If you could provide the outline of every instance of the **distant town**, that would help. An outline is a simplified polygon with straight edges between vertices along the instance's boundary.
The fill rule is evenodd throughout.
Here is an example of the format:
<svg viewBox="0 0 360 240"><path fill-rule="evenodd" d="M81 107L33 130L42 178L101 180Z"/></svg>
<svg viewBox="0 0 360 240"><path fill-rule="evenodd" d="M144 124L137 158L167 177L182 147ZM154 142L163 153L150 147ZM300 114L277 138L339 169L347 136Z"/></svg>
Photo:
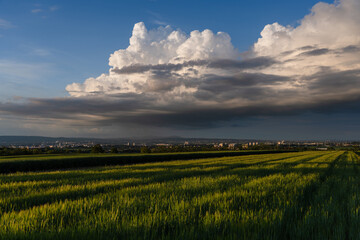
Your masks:
<svg viewBox="0 0 360 240"><path fill-rule="evenodd" d="M178 137L146 139L101 139L79 138L61 138L39 137L5 136L0 136L0 154L4 155L13 154L66 153L83 153L98 152L121 153L149 153L172 152L209 151L225 151L258 150L317 150L322 151L344 149L358 150L360 147L360 142L352 141L296 141L274 140L273 141L238 139L219 139L191 138L187 139Z"/></svg>

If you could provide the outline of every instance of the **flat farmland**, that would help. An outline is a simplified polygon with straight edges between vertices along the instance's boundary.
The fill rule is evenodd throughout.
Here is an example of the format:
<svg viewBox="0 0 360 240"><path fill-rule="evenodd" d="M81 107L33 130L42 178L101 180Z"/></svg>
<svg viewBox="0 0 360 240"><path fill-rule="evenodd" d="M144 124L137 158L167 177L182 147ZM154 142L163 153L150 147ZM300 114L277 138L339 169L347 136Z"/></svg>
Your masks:
<svg viewBox="0 0 360 240"><path fill-rule="evenodd" d="M80 168L104 166L133 164L144 163L159 162L177 160L183 160L232 156L239 156L275 153L288 152L290 151L272 151L256 150L254 151L231 151L187 152L165 153L142 154L138 153L124 154L64 154L48 154L28 155L0 156L0 173L24 172L33 171L40 171L51 170Z"/></svg>
<svg viewBox="0 0 360 240"><path fill-rule="evenodd" d="M339 151L329 152L309 152L283 153L186 160L71 170L13 173L0 175L0 239L291 239L359 239L360 219L360 183L359 167L360 159L356 153Z"/></svg>

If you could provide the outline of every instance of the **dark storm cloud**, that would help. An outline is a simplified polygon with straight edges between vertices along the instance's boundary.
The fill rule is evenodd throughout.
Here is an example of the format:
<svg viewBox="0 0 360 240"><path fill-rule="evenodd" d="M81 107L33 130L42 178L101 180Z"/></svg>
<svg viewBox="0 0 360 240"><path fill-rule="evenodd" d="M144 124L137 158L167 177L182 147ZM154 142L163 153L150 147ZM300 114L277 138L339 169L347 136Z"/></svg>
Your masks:
<svg viewBox="0 0 360 240"><path fill-rule="evenodd" d="M38 99L32 98L26 103L0 103L0 112L7 113L12 113L16 115L30 116L33 117L49 118L70 119L79 115L96 115L100 116L105 115L110 112L114 112L118 111L123 112L137 110L147 106L147 103L154 100L149 96L130 94L123 94L123 95L105 99L100 97L92 98L70 98L72 97L65 98L43 99Z"/></svg>
<svg viewBox="0 0 360 240"><path fill-rule="evenodd" d="M258 57L256 58L248 59L240 61L223 59L225 60L218 60L210 61L208 65L208 67L212 68L229 69L237 69L242 70L251 69L255 69L268 67L278 62L273 59L268 57Z"/></svg>
<svg viewBox="0 0 360 240"><path fill-rule="evenodd" d="M218 87L232 88L236 86L241 87L259 85L274 85L283 83L287 81L290 81L290 78L281 76L267 74L257 73L250 73L242 72L242 73L234 75L235 76L230 76L224 77L226 76L210 75L205 75L206 83L210 85L212 85Z"/></svg>
<svg viewBox="0 0 360 240"><path fill-rule="evenodd" d="M280 76L257 73L243 73L233 76L227 76L227 77L215 75L205 75L202 82L198 85L198 91L195 96L202 100L212 100L217 99L217 101L222 101L232 99L250 99L254 100L258 98L263 98L270 95L274 94L273 90L268 86L272 86L284 83L284 82L291 81L289 78Z"/></svg>
<svg viewBox="0 0 360 240"><path fill-rule="evenodd" d="M171 127L179 129L184 128L206 129L207 128L216 127L224 123L234 120L245 120L253 117L274 116L284 116L297 115L308 112L329 113L354 111L355 109L359 110L360 97L357 95L353 95L346 99L333 99L325 101L298 103L292 103L286 104L286 100L274 103L263 101L260 103L242 107L224 107L220 106L212 107L199 107L193 106L192 108L186 107L181 108L177 105L171 105L167 107L167 112L155 113L150 112L139 116L133 115L111 115L107 120L103 120L97 123L113 125L120 122L126 124L135 124L160 127ZM171 109L176 109L176 111L171 111Z"/></svg>
<svg viewBox="0 0 360 240"><path fill-rule="evenodd" d="M309 77L308 80L310 81L309 88L317 92L317 94L325 93L329 94L330 93L334 93L345 98L348 96L343 96L346 92L351 91L355 89L360 89L360 70L354 70L334 72L333 70L328 70L324 69L324 70L320 72Z"/></svg>
<svg viewBox="0 0 360 240"><path fill-rule="evenodd" d="M182 128L206 128L218 126L219 124L233 120L264 116L296 115L306 112L338 112L354 110L359 108L360 96L360 70L346 71L337 72L333 70L324 68L323 70L302 80L308 82L305 89L283 89L275 87L293 81L291 78L273 75L254 73L244 73L231 77L227 77L212 75L203 76L196 92L180 101L176 101L170 98L164 100L166 104L159 102L159 97L166 97L166 86L158 87L153 87L154 92L139 94L120 94L78 98L71 97L52 99L30 99L25 103L0 103L0 110L1 115L13 115L46 119L53 121L61 120L78 121L74 125L81 123L85 125L103 126L108 125L137 125ZM247 101L243 106L242 101Z"/></svg>
<svg viewBox="0 0 360 240"><path fill-rule="evenodd" d="M136 64L124 67L120 69L115 68L110 71L120 74L126 74L143 73L149 71L161 72L162 71L169 72L182 70L184 68L189 68L197 66L205 66L209 68L222 69L234 69L241 70L250 69L263 68L268 67L276 63L274 59L267 57L257 57L259 58L254 58L240 61L236 60L225 59L213 60L200 60L188 61L183 63L175 64L167 63L169 64L144 65L140 65Z"/></svg>
<svg viewBox="0 0 360 240"><path fill-rule="evenodd" d="M313 46L308 46L297 49L303 52L298 55L300 56L309 56L307 57L315 56L319 56L334 53L338 54L351 53L355 53L360 51L360 47L355 45L351 45L341 48L334 49L324 48L317 48ZM293 52L291 51L289 51L289 54Z"/></svg>
<svg viewBox="0 0 360 240"><path fill-rule="evenodd" d="M307 51L312 50L316 48L316 46L312 46L309 45L305 46L298 48L298 50L303 51Z"/></svg>
<svg viewBox="0 0 360 240"><path fill-rule="evenodd" d="M203 61L195 61L187 62L183 64L167 64L147 65L143 65L135 64L121 68L122 69L116 68L112 69L111 71L118 74L128 74L141 73L146 72L151 70L156 71L178 71L184 68L185 67L198 66L207 64L206 63L206 62L202 60Z"/></svg>
<svg viewBox="0 0 360 240"><path fill-rule="evenodd" d="M327 54L331 51L327 48L319 48L321 49L316 49L304 52L299 55L306 56L318 56Z"/></svg>
<svg viewBox="0 0 360 240"><path fill-rule="evenodd" d="M317 48L314 46L304 46L299 48L298 48L294 50L290 50L286 51L280 53L280 56L285 56L293 54L293 53L298 51L305 52L310 52L308 51L313 50Z"/></svg>
<svg viewBox="0 0 360 240"><path fill-rule="evenodd" d="M167 92L173 90L175 87L183 85L189 88L193 87L198 89L197 93L195 93L195 97L199 96L203 100L205 100L205 96L209 96L208 100L220 99L243 98L247 98L264 97L265 95L259 93L265 93L264 89L292 81L291 78L287 77L258 73L249 73L243 72L236 74L233 76L225 76L213 74L206 74L197 79L184 77L183 75L179 75L175 73L157 71L152 72L152 76L147 80L145 84L140 85L136 85L137 90L145 92Z"/></svg>
<svg viewBox="0 0 360 240"><path fill-rule="evenodd" d="M172 90L177 86L178 86L182 83L181 78L178 74L169 72L157 71L156 71L151 74L153 75L149 77L145 84L141 85L138 86L137 89L143 92L167 92Z"/></svg>
<svg viewBox="0 0 360 240"><path fill-rule="evenodd" d="M350 45L341 49L340 53L351 53L358 52L360 51L360 47L358 46L352 45Z"/></svg>

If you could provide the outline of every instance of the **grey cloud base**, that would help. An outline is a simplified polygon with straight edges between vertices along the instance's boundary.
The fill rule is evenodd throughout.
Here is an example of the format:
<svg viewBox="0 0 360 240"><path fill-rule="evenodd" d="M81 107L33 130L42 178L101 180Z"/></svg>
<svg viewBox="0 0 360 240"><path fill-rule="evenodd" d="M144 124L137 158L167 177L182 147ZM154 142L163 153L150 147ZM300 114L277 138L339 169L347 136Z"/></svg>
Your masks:
<svg viewBox="0 0 360 240"><path fill-rule="evenodd" d="M272 88L263 87L290 81L288 78L273 75L245 74L226 79L211 75L202 81L197 92L191 96L191 100L182 99L182 102L170 101L166 104L158 104L158 96L150 93L134 94L102 95L76 98L72 97L53 99L29 99L27 103L0 103L0 112L4 115L13 115L27 117L47 119L58 119L67 120L69 124L79 125L79 121L85 125L94 126L125 125L140 125L152 127L197 128L209 128L222 126L228 122L239 120L244 120L255 117L296 115L308 112L329 113L351 111L358 111L360 100L360 70L337 72L320 72L305 80L312 83L306 93L294 90L276 91ZM236 104L239 97L249 102L242 106Z"/></svg>

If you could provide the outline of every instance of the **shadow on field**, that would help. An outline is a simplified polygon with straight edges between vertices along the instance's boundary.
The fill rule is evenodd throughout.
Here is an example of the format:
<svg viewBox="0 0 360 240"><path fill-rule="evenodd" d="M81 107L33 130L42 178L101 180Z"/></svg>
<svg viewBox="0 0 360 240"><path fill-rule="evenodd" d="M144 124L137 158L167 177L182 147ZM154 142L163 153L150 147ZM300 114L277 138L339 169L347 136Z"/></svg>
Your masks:
<svg viewBox="0 0 360 240"><path fill-rule="evenodd" d="M358 228L352 228L351 226L359 223L352 223L351 215L356 215L357 210L350 207L350 199L352 195L351 188L359 185L359 177L358 173L359 163L353 160L349 163L348 159L349 153L345 152L333 161L328 168L319 175L318 179L305 188L303 194L297 196L295 204L286 208L280 222L274 223L271 227L277 230L280 234L278 239L359 239ZM301 169L302 172L311 172L311 169Z"/></svg>
<svg viewBox="0 0 360 240"><path fill-rule="evenodd" d="M220 161L213 164L208 164L205 160L199 166L199 163L188 163L184 162L184 165L172 165L170 164L162 166L158 164L143 166L134 165L125 167L119 167L114 169L81 171L77 172L62 172L40 173L25 175L6 175L0 176L0 180L4 183L9 182L17 182L42 181L46 180L50 181L48 189L54 188L54 184L58 184L59 187L68 185L70 187L62 191L52 192L54 191L44 192L45 186L41 186L42 192L30 194L29 196L23 196L12 198L12 204L9 205L5 202L0 203L0 212L20 211L34 207L66 200L74 200L89 197L95 197L104 193L117 192L127 188L128 192L130 187L137 187L160 183L161 184L172 183L178 180L189 178L217 178L231 176L229 180L216 182L206 187L188 189L184 190L184 194L189 196L196 197L216 191L226 191L232 184L235 179L239 179L245 176L249 180L237 183L240 185L257 178L265 177L276 174L286 174L293 173L304 174L317 173L321 174L325 170L311 166L317 166L320 162L312 162L317 158L325 156L322 155L311 156L297 160L291 161L291 159L305 156L307 154L283 157L282 155L275 159L255 162L246 164L240 163L234 159L234 163L228 162L225 164ZM138 196L138 195L155 193L150 190L138 192L134 189L131 194ZM296 165L308 163L309 167L294 168ZM132 181L115 183L111 181L125 180L130 179ZM92 184L96 184L100 181L105 183L97 186L92 186ZM83 188L77 187L84 184L90 186ZM292 162L281 163L285 159ZM0 190L2 194L6 194L5 190Z"/></svg>
<svg viewBox="0 0 360 240"><path fill-rule="evenodd" d="M255 155L281 153L288 152L293 152L291 151L237 151L229 152L223 151L225 152L197 152L189 153L167 154L142 154L126 155L108 156L104 154L95 155L90 157L77 157L71 158L67 157L50 159L52 158L42 159L33 159L19 160L3 159L0 162L0 173L28 172L33 171L45 171L54 170L71 169L102 166L125 165L144 163L152 163L179 160L186 160L221 157Z"/></svg>

